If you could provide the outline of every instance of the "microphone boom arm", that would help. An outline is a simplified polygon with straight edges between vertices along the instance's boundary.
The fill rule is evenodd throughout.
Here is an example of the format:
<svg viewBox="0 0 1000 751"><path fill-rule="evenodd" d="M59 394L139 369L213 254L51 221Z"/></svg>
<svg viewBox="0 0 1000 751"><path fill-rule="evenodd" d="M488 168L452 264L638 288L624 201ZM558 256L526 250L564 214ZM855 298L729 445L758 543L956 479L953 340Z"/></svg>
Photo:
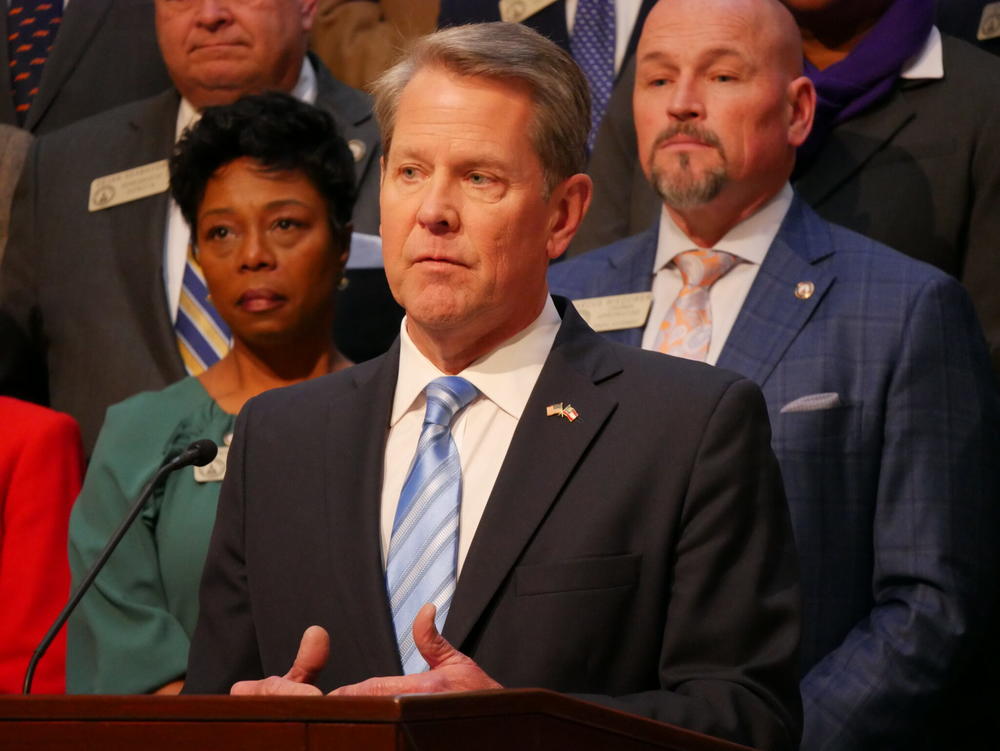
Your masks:
<svg viewBox="0 0 1000 751"><path fill-rule="evenodd" d="M34 673L38 663L60 630L90 587L125 534L142 510L153 490L163 477L179 468L192 464L203 466L213 460L217 451L216 445L208 439L202 439L193 443L178 455L165 462L143 488L136 501L110 538L108 542L39 644L32 655L25 674L22 693L26 695L30 694Z"/></svg>

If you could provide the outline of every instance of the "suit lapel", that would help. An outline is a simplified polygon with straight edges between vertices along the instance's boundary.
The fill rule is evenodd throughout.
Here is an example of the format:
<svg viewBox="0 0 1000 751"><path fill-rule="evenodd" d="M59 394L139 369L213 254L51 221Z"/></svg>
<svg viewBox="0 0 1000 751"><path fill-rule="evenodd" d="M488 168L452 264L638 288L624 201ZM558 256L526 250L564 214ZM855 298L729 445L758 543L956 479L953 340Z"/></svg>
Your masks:
<svg viewBox="0 0 1000 751"><path fill-rule="evenodd" d="M614 291L609 294L621 294L651 290L653 278L653 266L655 261L659 235L659 218L648 230L635 238L635 245L630 245L619 252L609 256L608 261L612 269L606 278L627 280L626 287L619 291ZM605 336L614 341L631 346L641 347L644 325L635 328L606 332Z"/></svg>
<svg viewBox="0 0 1000 751"><path fill-rule="evenodd" d="M327 569L336 581L336 596L331 598L330 624L343 627L364 657L368 675L392 675L401 673L401 669L390 607L387 599L381 554L379 525L385 444L398 372L399 339L382 358L353 368L356 390L340 397L341 404L330 405L338 420L329 420L327 446L348 446L345 450L332 453L326 463L326 509L330 543ZM332 634L339 643L345 634Z"/></svg>
<svg viewBox="0 0 1000 751"><path fill-rule="evenodd" d="M359 186L368 169L375 169L379 151L376 144L365 142L363 126L374 117L370 102L363 94L334 79L325 66L316 56L310 52L309 56L317 76L317 96L316 105L331 114L341 129L344 139L348 141L355 139L360 140L364 145L364 157L355 164L355 173Z"/></svg>
<svg viewBox="0 0 1000 751"><path fill-rule="evenodd" d="M33 129L54 101L59 90L75 68L80 58L89 46L92 37L101 24L111 7L113 0L88 0L84 2L78 1L70 3L66 10L50 56L44 66L39 86L39 94L30 107L25 124L26 129Z"/></svg>
<svg viewBox="0 0 1000 751"><path fill-rule="evenodd" d="M168 310L162 275L165 231L170 195L165 192L106 210L110 224L113 250L121 277L135 317L161 373L171 382L184 376L185 371L176 346L171 318ZM113 168L109 165L108 173L133 168L165 158L172 151L179 98L176 92L170 91L152 98L125 126L127 131L122 142L122 157Z"/></svg>
<svg viewBox="0 0 1000 751"><path fill-rule="evenodd" d="M443 632L444 636L460 648L496 594L501 588L568 478L617 405L595 384L622 370L608 344L590 330L571 306L566 304L559 333L521 417L463 567ZM557 402L570 403L580 414L573 423L559 416L546 417L546 406Z"/></svg>
<svg viewBox="0 0 1000 751"><path fill-rule="evenodd" d="M817 263L833 252L828 230L824 222L797 197L793 202L775 239L770 247L720 355L717 365L738 372L762 386L799 332L811 317L836 278ZM802 282L812 283L810 294L796 294L797 286Z"/></svg>
<svg viewBox="0 0 1000 751"><path fill-rule="evenodd" d="M918 116L906 99L905 90L911 85L919 85L920 82L904 82L898 96L893 96L878 109L864 114L836 127L812 164L795 183L796 192L813 207L817 207L863 167L875 154L886 147L906 125Z"/></svg>

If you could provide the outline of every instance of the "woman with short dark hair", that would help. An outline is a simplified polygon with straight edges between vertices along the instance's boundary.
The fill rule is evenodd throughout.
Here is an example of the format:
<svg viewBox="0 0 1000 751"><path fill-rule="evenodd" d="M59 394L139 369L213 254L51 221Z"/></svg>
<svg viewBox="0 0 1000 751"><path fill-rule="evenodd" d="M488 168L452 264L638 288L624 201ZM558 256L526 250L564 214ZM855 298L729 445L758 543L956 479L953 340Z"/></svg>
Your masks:
<svg viewBox="0 0 1000 751"><path fill-rule="evenodd" d="M206 468L186 468L165 479L70 621L66 685L69 693L118 693L177 692L183 684L189 641L197 620L199 580L209 540L235 417L246 401L265 390L317 377L351 365L333 345L334 296L347 259L354 194L353 158L329 115L282 93L245 97L230 106L206 109L200 121L181 138L171 162L171 191L191 229L191 251L199 263L215 310L232 332L232 349L214 365L161 391L140 394L110 408L70 522L70 562L75 581L89 567L139 491L165 459L197 438L210 438L220 445L221 457Z"/></svg>

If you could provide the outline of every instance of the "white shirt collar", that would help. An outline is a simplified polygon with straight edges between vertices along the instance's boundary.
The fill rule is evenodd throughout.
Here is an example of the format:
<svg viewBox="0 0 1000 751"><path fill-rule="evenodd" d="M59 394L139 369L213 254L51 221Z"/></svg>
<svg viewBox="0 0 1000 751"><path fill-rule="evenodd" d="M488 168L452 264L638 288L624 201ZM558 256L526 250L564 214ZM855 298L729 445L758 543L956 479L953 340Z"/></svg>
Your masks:
<svg viewBox="0 0 1000 751"><path fill-rule="evenodd" d="M308 104L315 104L318 94L317 76L310 59L306 56L300 69L300 75L290 94L297 99ZM186 99L182 98L177 117L175 132L175 141L179 140L184 130L194 125L200 118L200 112Z"/></svg>
<svg viewBox="0 0 1000 751"><path fill-rule="evenodd" d="M943 49L941 33L935 25L931 31L922 49L915 55L907 61L900 73L900 77L904 79L940 79L944 77L943 60Z"/></svg>
<svg viewBox="0 0 1000 751"><path fill-rule="evenodd" d="M714 249L728 252L747 262L759 265L764 259L792 202L793 194L791 187L787 182L780 191L755 213L732 228L714 245ZM654 275L672 261L676 255L696 247L676 224L668 211L664 208L661 217L657 250L652 271Z"/></svg>
<svg viewBox="0 0 1000 751"><path fill-rule="evenodd" d="M547 297L543 310L529 326L491 352L472 363L458 375L470 381L487 398L515 419L519 419L553 343L561 321L551 297ZM429 382L445 375L420 352L407 333L405 316L401 324L399 368L390 425L395 425L417 402Z"/></svg>

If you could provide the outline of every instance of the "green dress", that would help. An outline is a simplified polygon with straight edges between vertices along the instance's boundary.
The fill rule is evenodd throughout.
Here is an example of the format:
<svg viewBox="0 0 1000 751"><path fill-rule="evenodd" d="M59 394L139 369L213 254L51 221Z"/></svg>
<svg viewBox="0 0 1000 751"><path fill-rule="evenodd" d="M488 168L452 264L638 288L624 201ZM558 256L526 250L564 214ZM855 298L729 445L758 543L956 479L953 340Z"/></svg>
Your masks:
<svg viewBox="0 0 1000 751"><path fill-rule="evenodd" d="M68 693L132 694L149 692L185 675L190 639L197 621L199 583L214 522L221 481L196 482L192 466L171 473L157 489L69 621L66 675ZM142 393L108 409L83 486L70 518L69 555L75 588L144 486L168 455L178 452L198 438L209 438L222 447L233 430L234 416L223 411L195 378L187 378L161 391Z"/></svg>

